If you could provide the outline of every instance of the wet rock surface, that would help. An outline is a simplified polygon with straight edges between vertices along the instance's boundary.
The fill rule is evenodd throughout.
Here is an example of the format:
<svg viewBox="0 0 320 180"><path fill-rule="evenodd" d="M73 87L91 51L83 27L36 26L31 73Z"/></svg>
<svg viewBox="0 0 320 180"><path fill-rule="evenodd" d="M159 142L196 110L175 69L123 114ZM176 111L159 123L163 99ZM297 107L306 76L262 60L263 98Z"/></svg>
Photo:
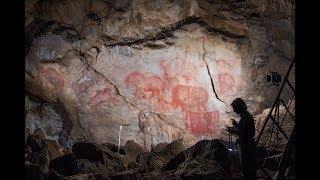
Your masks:
<svg viewBox="0 0 320 180"><path fill-rule="evenodd" d="M211 160L212 162L216 162L221 166L224 171L229 172L230 168L231 162L228 151L225 147L220 141L221 140L205 140L197 142L195 145L181 152L168 162L164 170L177 170L178 168L183 162L192 160L198 157L203 158L207 160Z"/></svg>

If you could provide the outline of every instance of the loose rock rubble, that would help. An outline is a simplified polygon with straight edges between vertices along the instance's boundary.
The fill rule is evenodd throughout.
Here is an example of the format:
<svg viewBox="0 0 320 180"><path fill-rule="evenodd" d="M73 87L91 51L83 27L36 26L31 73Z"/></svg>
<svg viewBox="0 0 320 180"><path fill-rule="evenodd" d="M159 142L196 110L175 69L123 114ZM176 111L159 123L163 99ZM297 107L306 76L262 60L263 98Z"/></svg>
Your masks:
<svg viewBox="0 0 320 180"><path fill-rule="evenodd" d="M26 179L38 178L47 179L53 178L60 179L152 179L156 179L161 177L167 179L174 179L210 177L219 178L228 177L230 166L230 160L226 149L220 140L204 140L185 150L183 150L181 141L177 141L153 147L150 152L140 146L132 140L126 143L124 149L124 154L119 154L109 149L104 146L87 142L78 142L72 145L72 151L68 150L62 151L60 147L51 140L45 139L42 131L38 128L34 133L27 136L26 145Z"/></svg>

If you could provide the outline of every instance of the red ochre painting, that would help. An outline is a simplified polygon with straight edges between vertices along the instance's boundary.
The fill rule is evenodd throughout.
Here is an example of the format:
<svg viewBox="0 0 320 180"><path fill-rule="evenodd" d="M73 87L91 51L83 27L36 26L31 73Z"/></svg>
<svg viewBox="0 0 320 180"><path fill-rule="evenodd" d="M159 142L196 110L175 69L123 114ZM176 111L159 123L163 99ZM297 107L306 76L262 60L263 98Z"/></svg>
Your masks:
<svg viewBox="0 0 320 180"><path fill-rule="evenodd" d="M117 101L111 94L111 90L108 88L106 87L101 90L95 91L93 97L91 99L92 105L98 105L104 102L110 103L109 104L109 105L113 105L117 103Z"/></svg>
<svg viewBox="0 0 320 180"><path fill-rule="evenodd" d="M102 104L111 106L112 105L116 105L118 104L118 100L112 95L114 94L108 84L104 85L102 85L106 83L103 78L96 74L93 70L89 69L89 70L84 71L80 79L77 83L73 85L73 89L77 96L79 102L83 103L86 102L93 106L98 106L102 105ZM92 91L89 90L92 89L96 89Z"/></svg>
<svg viewBox="0 0 320 180"><path fill-rule="evenodd" d="M133 87L134 89L133 95L138 99L150 100L153 104L156 109L162 111L171 110L179 108L185 113L186 123L187 128L195 135L202 135L207 133L214 134L214 128L219 119L219 111L215 110L210 112L207 111L208 97L208 92L202 87L186 85L176 84L173 83L173 76L176 78L184 78L186 74L180 73L177 75L172 75L173 73L167 71L170 69L168 65L164 65L163 61L160 61L159 65L164 72L161 77L153 74L143 73L138 71L134 71L128 74L125 79L125 83L129 86ZM171 94L171 98L166 98L165 94L168 92L172 93Z"/></svg>
<svg viewBox="0 0 320 180"><path fill-rule="evenodd" d="M235 94L236 91L235 86L235 81L232 75L228 73L221 73L219 74L218 75L219 84L220 88L220 92L227 95L231 95Z"/></svg>
<svg viewBox="0 0 320 180"><path fill-rule="evenodd" d="M232 71L233 73L235 68L234 64L233 64L226 62L227 61L223 59L219 59L215 61L214 61L217 66L217 68L219 72L217 76L218 76L218 92L224 95L234 95L236 92L236 85L234 77L232 74Z"/></svg>

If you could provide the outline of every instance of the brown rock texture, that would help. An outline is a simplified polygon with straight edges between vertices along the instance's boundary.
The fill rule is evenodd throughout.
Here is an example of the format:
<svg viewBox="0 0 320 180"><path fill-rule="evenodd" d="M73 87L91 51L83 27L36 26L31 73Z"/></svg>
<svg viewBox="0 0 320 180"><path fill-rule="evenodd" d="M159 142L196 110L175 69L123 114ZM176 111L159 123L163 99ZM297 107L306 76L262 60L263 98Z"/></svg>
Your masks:
<svg viewBox="0 0 320 180"><path fill-rule="evenodd" d="M123 147L127 141L132 140L149 150L157 144L181 140L185 149L202 139L227 138L224 127L230 123L229 119L235 117L230 108L230 102L239 96L248 103L249 111L256 115L261 114L262 110L270 107L277 92L277 87L268 86L264 77L271 71L276 71L284 76L290 63L290 59L294 57L294 23L295 3L289 0L271 1L255 0L237 1L207 0L114 0L27 0L26 5L25 79L26 89L26 126L33 132L35 128L42 128L45 132L46 138L50 137L66 147L78 141L87 141L98 144L109 143L118 145L120 126L121 130L120 145ZM283 97L287 103L292 97Z"/></svg>

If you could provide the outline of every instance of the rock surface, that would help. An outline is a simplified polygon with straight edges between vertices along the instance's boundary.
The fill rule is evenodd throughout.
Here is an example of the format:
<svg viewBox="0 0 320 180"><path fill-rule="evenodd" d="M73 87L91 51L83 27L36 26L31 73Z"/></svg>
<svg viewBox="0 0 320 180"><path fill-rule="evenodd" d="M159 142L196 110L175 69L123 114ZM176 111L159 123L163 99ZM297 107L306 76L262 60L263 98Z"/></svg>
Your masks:
<svg viewBox="0 0 320 180"><path fill-rule="evenodd" d="M126 165L129 169L129 164L131 169L138 166L138 164L136 164L136 160L138 156L142 154L147 152L147 150L143 147L136 143L132 140L125 142L124 149L125 157L126 157L124 161L125 161L125 167Z"/></svg>
<svg viewBox="0 0 320 180"><path fill-rule="evenodd" d="M225 173L222 167L218 164L211 160L205 159L198 157L197 158L190 160L188 160L179 165L177 170L175 173L176 175L180 175L184 177L195 177L193 176L202 177L208 177L210 176L217 179L224 177L225 177Z"/></svg>
<svg viewBox="0 0 320 180"><path fill-rule="evenodd" d="M265 77L272 70L284 75L294 53L294 25L295 3L289 0L273 1L248 0L244 1L170 0L136 0L132 1L120 0L65 0L61 1L47 0L27 0L26 5L26 46L25 73L26 91L30 94L26 98L26 125L32 132L37 128L42 128L48 138L59 139L59 144L71 147L74 142L85 141L101 144L105 143L118 144L118 134L122 126L120 144L122 148L128 140L132 140L150 151L153 145L181 139L185 149L202 139L227 138L224 128L235 116L230 109L230 102L240 96L248 103L249 111L255 115L260 114L262 110L270 107L278 88L266 84ZM53 108L57 103L62 106L63 112ZM35 102L29 99L31 95L43 101ZM286 102L292 97L284 96Z"/></svg>
<svg viewBox="0 0 320 180"><path fill-rule="evenodd" d="M163 147L159 146L154 148L150 153L148 152L141 154L137 159L139 166L139 168L140 172L147 173L157 171L161 171L169 161L182 151L183 151L183 147L181 141L176 140L169 144Z"/></svg>
<svg viewBox="0 0 320 180"><path fill-rule="evenodd" d="M226 174L230 171L231 162L228 151L225 147L220 141L221 140L214 139L216 140L205 140L197 142L195 145L181 152L171 159L170 160L162 170L166 171L171 170L178 170L181 164L180 171L185 171L181 169L186 169L189 163L193 164L197 164L198 163L204 159L211 161L209 162L203 162L206 164L210 166L215 166L215 168L218 164ZM197 158L201 158L196 160L193 160ZM203 171L204 175L207 173ZM211 172L209 174L213 171L209 171Z"/></svg>
<svg viewBox="0 0 320 180"><path fill-rule="evenodd" d="M183 151L183 147L181 141L174 141L163 146L154 146L151 152L137 153L137 159L129 163L126 168L121 159L132 159L132 152L122 155L112 152L111 150L99 145L86 142L78 142L73 145L71 151L57 157L53 158L50 153L50 148L44 145L48 139L44 139L44 133L40 130L36 130L35 133L28 136L27 144L31 149L26 158L26 178L32 179L38 177L44 179L138 179L164 179L221 178L227 178L230 166L228 154L224 154L226 150L219 140L205 141L201 141L187 149ZM141 148L133 140L125 144L127 150L130 145L131 150Z"/></svg>

